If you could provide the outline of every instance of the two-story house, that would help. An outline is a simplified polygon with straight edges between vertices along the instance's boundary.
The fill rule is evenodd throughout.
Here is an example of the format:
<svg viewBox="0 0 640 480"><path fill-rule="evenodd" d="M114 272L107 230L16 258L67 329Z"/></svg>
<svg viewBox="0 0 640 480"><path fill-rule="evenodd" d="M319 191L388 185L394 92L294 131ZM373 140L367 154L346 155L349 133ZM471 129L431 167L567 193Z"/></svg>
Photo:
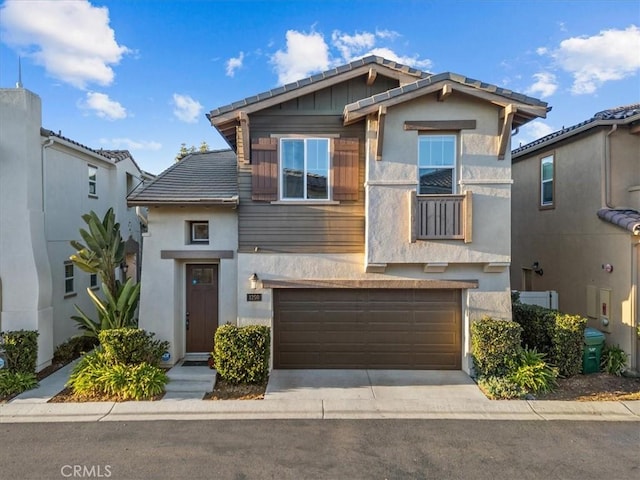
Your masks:
<svg viewBox="0 0 640 480"><path fill-rule="evenodd" d="M264 324L272 327L273 368L470 369L469 323L486 315L510 320L510 248L511 170L510 139L512 130L547 113L547 103L453 73L430 74L377 57L369 57L213 110L207 116L235 155L219 152L188 157L129 198L129 204L150 206L142 273L141 324L172 342L172 361L199 350L187 339L195 330L210 336L219 323ZM223 185L203 176L220 175Z"/></svg>
<svg viewBox="0 0 640 480"><path fill-rule="evenodd" d="M78 333L77 325L70 317L76 314L75 303L89 313L95 310L86 293L86 288L100 289L98 277L81 271L68 260L73 251L69 240L81 240L78 229L86 227L81 217L92 209L101 216L112 206L126 242L127 258L126 266L127 275L137 277L141 243L141 226L135 209L126 206L126 195L145 179L150 180L153 176L141 170L127 151L96 151L41 127L41 99L24 88L0 89L0 327L3 331L24 329L39 331L38 369L50 364L56 346Z"/></svg>
<svg viewBox="0 0 640 480"><path fill-rule="evenodd" d="M564 312L586 316L590 325L604 332L607 343L621 346L630 357L629 366L640 370L637 338L640 272L640 103L599 112L584 122L555 132L512 151L514 180L512 222L512 287L518 290L554 290L558 292L559 309Z"/></svg>

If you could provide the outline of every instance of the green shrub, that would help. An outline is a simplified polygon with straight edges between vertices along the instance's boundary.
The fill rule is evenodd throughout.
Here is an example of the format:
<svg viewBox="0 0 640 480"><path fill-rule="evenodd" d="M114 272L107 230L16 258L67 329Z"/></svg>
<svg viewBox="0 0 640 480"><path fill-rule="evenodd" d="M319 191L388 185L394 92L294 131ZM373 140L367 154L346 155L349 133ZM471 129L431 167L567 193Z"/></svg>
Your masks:
<svg viewBox="0 0 640 480"><path fill-rule="evenodd" d="M521 341L521 325L513 322L486 317L471 324L471 350L477 375L481 377L504 376L509 374L517 364Z"/></svg>
<svg viewBox="0 0 640 480"><path fill-rule="evenodd" d="M601 370L612 375L620 376L626 370L627 362L627 356L623 349L618 346L606 345L605 346L602 352L601 361Z"/></svg>
<svg viewBox="0 0 640 480"><path fill-rule="evenodd" d="M145 330L130 328L119 328L115 329L102 330L99 334L99 339L104 351L105 359L112 364L121 364L132 365L146 363L151 365L158 366L161 360L162 355L169 347L169 342L154 339L154 333L146 332Z"/></svg>
<svg viewBox="0 0 640 480"><path fill-rule="evenodd" d="M231 383L260 383L267 380L269 368L270 344L270 331L269 327L258 325L251 325L243 327L238 327L227 323L216 330L213 356L217 373L225 380Z"/></svg>
<svg viewBox="0 0 640 480"><path fill-rule="evenodd" d="M555 322L555 311L538 306L518 303L512 304L513 320L522 326L522 345L540 352L547 353L551 352L552 348L552 339Z"/></svg>
<svg viewBox="0 0 640 480"><path fill-rule="evenodd" d="M37 341L38 335L38 331L32 331L20 330L18 331L7 331L0 334L2 345L5 351L6 363L6 367L9 372L16 373L32 374L35 373L37 363L38 345Z"/></svg>
<svg viewBox="0 0 640 480"><path fill-rule="evenodd" d="M72 388L75 394L85 396L106 395L121 400L145 400L162 393L167 382L168 378L164 371L156 366L145 363L140 363L135 365L127 364L113 364L102 349L99 348L83 357L73 370L67 385Z"/></svg>
<svg viewBox="0 0 640 480"><path fill-rule="evenodd" d="M515 399L524 397L526 393L523 388L509 377L501 377L491 376L489 377L482 377L478 379L478 385L488 398L496 400L497 399Z"/></svg>
<svg viewBox="0 0 640 480"><path fill-rule="evenodd" d="M66 364L79 357L83 354L92 350L98 344L98 340L96 338L83 336L75 336L57 346L54 352L53 359L53 363L61 363Z"/></svg>
<svg viewBox="0 0 640 480"><path fill-rule="evenodd" d="M21 393L24 391L35 388L38 384L35 373L12 372L7 370L2 370L0 373L0 397L5 397Z"/></svg>
<svg viewBox="0 0 640 480"><path fill-rule="evenodd" d="M557 383L558 372L556 368L549 365L544 360L546 354L540 353L535 350L524 349L520 354L519 363L517 369L511 374L510 379L524 390L531 393L546 393L552 391L556 387Z"/></svg>
<svg viewBox="0 0 640 480"><path fill-rule="evenodd" d="M560 375L564 377L569 377L580 373L582 368L582 360L584 341L584 332L586 324L586 319L580 316L564 314L557 312L555 314L555 324L552 337L552 350L550 353L550 362L557 367Z"/></svg>

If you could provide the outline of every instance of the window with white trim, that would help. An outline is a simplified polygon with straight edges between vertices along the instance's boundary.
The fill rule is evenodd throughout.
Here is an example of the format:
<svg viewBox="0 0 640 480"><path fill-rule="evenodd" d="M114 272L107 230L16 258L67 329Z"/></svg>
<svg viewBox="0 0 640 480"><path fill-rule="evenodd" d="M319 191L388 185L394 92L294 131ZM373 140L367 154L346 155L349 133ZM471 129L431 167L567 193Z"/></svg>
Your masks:
<svg viewBox="0 0 640 480"><path fill-rule="evenodd" d="M92 165L88 165L88 192L90 196L97 196L97 176L98 168Z"/></svg>
<svg viewBox="0 0 640 480"><path fill-rule="evenodd" d="M193 221L190 226L191 235L190 239L191 243L202 244L209 244L209 221Z"/></svg>
<svg viewBox="0 0 640 480"><path fill-rule="evenodd" d="M279 180L280 184L281 200L329 200L330 142L328 138L282 138L280 142Z"/></svg>
<svg viewBox="0 0 640 480"><path fill-rule="evenodd" d="M455 194L456 176L456 135L419 135L418 140L418 194Z"/></svg>
<svg viewBox="0 0 640 480"><path fill-rule="evenodd" d="M555 191L554 186L554 158L553 154L545 157L540 160L540 207L550 207L554 205L554 195Z"/></svg>
<svg viewBox="0 0 640 480"><path fill-rule="evenodd" d="M72 262L68 261L64 263L64 291L65 295L69 295L75 293L75 288L74 283L75 279L74 266Z"/></svg>
<svg viewBox="0 0 640 480"><path fill-rule="evenodd" d="M90 288L95 289L99 288L98 287L98 276L96 273L92 273L91 275L90 273Z"/></svg>

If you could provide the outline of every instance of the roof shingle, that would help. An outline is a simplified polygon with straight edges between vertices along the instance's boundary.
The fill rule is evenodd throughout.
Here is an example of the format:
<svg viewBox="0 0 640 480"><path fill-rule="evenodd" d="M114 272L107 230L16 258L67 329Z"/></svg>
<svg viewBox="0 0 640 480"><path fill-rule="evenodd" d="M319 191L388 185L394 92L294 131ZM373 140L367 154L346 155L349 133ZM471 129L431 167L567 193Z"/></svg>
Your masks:
<svg viewBox="0 0 640 480"><path fill-rule="evenodd" d="M629 209L600 209L597 213L598 217L605 221L631 232L635 235L640 235L640 212Z"/></svg>

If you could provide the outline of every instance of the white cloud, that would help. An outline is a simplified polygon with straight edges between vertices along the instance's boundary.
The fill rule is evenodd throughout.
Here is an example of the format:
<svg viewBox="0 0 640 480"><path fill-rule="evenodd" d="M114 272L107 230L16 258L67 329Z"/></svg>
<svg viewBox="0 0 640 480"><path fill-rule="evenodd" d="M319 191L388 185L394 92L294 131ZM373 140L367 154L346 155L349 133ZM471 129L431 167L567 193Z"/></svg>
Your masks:
<svg viewBox="0 0 640 480"><path fill-rule="evenodd" d="M0 25L3 30L3 41L45 68L48 74L78 88L85 88L88 83L95 83L105 86L110 85L114 78L113 66L119 63L123 55L130 52L128 48L117 43L114 30L109 27L109 10L105 7L95 7L85 0L66 2L59 1L35 0L31 1L7 0L0 8Z"/></svg>
<svg viewBox="0 0 640 480"><path fill-rule="evenodd" d="M98 117L110 120L119 120L127 117L126 109L118 102L110 99L107 94L95 92L87 92L86 95L85 101L80 104L81 108L92 110Z"/></svg>
<svg viewBox="0 0 640 480"><path fill-rule="evenodd" d="M527 93L529 94L536 95L538 94L543 98L549 97L555 93L558 87L556 76L552 73L548 72L541 72L533 75L533 77L536 81L527 89Z"/></svg>
<svg viewBox="0 0 640 480"><path fill-rule="evenodd" d="M539 120L535 120L527 124L520 128L519 134L513 137L512 148L517 148L517 146L521 146L557 131L555 128Z"/></svg>
<svg viewBox="0 0 640 480"><path fill-rule="evenodd" d="M421 69L430 68L433 63L427 59L420 59L418 55L412 56L406 56L400 55L388 47L377 45L381 41L392 41L401 35L394 31L384 30L378 30L374 33L370 32L358 32L350 34L336 30L331 33L331 45L327 44L323 35L317 32L306 33L293 30L288 30L286 36L286 49L277 51L270 59L278 75L279 84L290 83L318 72L371 55L377 55L413 67ZM330 50L334 49L335 56Z"/></svg>
<svg viewBox="0 0 640 480"><path fill-rule="evenodd" d="M108 149L119 150L123 149L130 150L136 150L157 151L162 148L162 144L158 142L142 140L138 141L127 138L113 138L109 139L105 138L101 138L100 143L108 147Z"/></svg>
<svg viewBox="0 0 640 480"><path fill-rule="evenodd" d="M189 96L175 93L173 95L174 115L180 120L187 123L197 123L199 116L203 109L203 107L200 103Z"/></svg>
<svg viewBox="0 0 640 480"><path fill-rule="evenodd" d="M635 24L623 30L614 29L601 31L596 35L589 37L573 37L562 41L557 49L550 53L560 67L564 70L572 74L574 81L570 91L575 94L587 94L594 93L604 82L618 80L637 74L640 69L640 30Z"/></svg>
<svg viewBox="0 0 640 480"><path fill-rule="evenodd" d="M270 58L275 67L279 84L287 84L308 76L319 71L327 70L330 66L329 53L329 48L322 35L316 32L307 33L290 30L286 32L286 50L279 50Z"/></svg>
<svg viewBox="0 0 640 480"><path fill-rule="evenodd" d="M234 77L236 70L242 68L243 64L244 56L244 52L241 51L238 57L233 57L226 61L226 75L230 77Z"/></svg>

